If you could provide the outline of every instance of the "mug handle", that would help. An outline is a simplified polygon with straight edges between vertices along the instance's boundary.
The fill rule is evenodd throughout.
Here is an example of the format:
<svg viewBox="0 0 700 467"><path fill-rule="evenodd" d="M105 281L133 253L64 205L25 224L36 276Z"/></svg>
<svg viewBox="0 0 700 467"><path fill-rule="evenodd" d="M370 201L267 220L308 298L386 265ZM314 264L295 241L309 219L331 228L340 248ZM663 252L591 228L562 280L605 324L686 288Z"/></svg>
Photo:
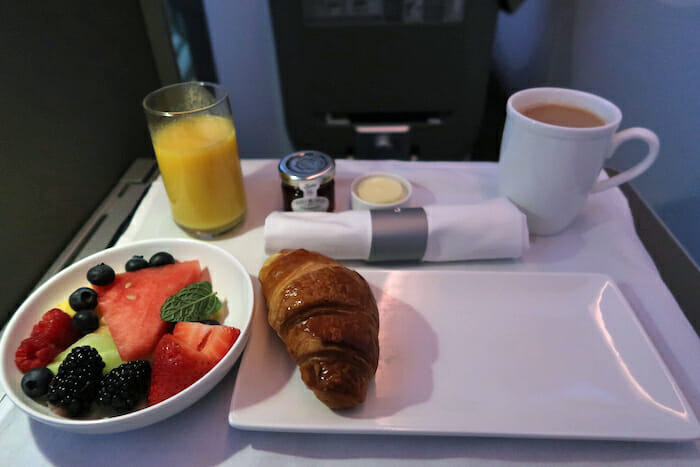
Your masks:
<svg viewBox="0 0 700 467"><path fill-rule="evenodd" d="M634 139L640 139L646 142L649 149L647 154L644 159L631 168L612 177L607 179L598 181L591 190L591 193L595 193L617 186L630 180L638 176L648 169L657 158L660 144L657 135L653 132L644 128L629 128L613 135L612 142L612 147L610 153L606 159L609 159L623 142Z"/></svg>

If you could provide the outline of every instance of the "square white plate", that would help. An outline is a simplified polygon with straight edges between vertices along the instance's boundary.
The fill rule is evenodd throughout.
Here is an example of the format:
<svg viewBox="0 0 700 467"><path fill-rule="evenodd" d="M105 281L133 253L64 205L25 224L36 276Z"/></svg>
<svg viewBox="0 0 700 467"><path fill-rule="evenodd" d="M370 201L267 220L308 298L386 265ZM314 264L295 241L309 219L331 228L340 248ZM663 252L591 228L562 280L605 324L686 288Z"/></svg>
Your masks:
<svg viewBox="0 0 700 467"><path fill-rule="evenodd" d="M279 431L612 439L649 440L690 440L700 438L700 424L618 287L607 276L595 274L493 273L418 270L409 271L359 270L372 287L380 312L380 362L363 406L347 411L332 411L322 404L304 384L282 343L267 324L264 306L256 307L252 335L239 369L229 415L230 425L242 429Z"/></svg>

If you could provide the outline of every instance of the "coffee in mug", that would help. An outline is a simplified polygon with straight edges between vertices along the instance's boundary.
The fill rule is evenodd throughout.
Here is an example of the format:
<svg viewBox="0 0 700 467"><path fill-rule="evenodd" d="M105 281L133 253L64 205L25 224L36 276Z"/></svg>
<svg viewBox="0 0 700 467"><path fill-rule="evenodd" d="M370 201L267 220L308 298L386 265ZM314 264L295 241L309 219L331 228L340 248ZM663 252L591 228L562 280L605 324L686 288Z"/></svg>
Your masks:
<svg viewBox="0 0 700 467"><path fill-rule="evenodd" d="M622 116L620 109L609 101L593 94L565 88L533 88L517 92L508 99L506 121L503 134L499 162L499 190L525 213L531 234L550 235L560 232L571 224L580 211L589 193L598 192L629 181L649 168L658 155L659 139L650 129L632 128L617 132ZM608 179L596 181L605 161L612 156L619 145L631 139L641 139L648 144L648 152L641 162L629 169Z"/></svg>
<svg viewBox="0 0 700 467"><path fill-rule="evenodd" d="M532 119L548 124L560 126L581 128L601 126L605 124L605 121L597 115L585 109L571 106L553 103L548 103L544 104L539 104L528 107L522 110L522 114Z"/></svg>

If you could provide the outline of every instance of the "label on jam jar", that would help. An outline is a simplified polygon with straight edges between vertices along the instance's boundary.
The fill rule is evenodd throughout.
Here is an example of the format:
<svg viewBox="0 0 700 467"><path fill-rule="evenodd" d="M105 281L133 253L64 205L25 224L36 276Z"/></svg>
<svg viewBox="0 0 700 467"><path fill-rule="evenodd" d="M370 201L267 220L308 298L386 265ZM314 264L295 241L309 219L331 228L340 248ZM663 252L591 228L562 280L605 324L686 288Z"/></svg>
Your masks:
<svg viewBox="0 0 700 467"><path fill-rule="evenodd" d="M322 184L318 181L306 181L299 183L299 188L303 193L303 197L292 200L291 205L292 211L327 211L329 204L329 200L324 197L318 196L318 190Z"/></svg>

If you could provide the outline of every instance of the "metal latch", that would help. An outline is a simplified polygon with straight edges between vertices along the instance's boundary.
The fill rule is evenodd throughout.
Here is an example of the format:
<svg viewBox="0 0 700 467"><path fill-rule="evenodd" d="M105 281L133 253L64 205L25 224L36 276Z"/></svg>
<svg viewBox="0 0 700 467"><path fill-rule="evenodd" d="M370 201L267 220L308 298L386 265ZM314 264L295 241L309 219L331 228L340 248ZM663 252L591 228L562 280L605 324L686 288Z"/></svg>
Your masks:
<svg viewBox="0 0 700 467"><path fill-rule="evenodd" d="M363 158L376 159L389 158L404 159L408 159L410 155L410 125L402 124L400 125L358 125L354 127L355 131L355 150L356 156Z"/></svg>

